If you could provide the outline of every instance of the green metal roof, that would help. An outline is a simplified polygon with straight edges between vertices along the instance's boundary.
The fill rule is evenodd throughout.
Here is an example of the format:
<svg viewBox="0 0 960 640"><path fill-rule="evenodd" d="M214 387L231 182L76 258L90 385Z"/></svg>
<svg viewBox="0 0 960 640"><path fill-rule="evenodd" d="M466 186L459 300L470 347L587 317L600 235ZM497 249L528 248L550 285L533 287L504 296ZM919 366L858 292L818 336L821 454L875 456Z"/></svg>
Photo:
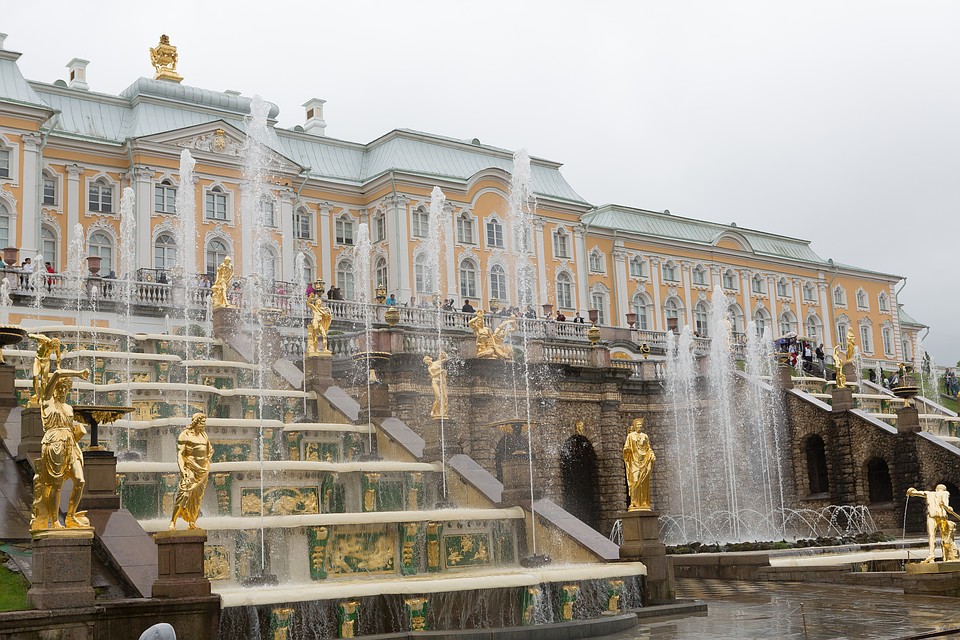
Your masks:
<svg viewBox="0 0 960 640"><path fill-rule="evenodd" d="M904 309L901 303L898 307L898 311L899 321L901 325L907 324L908 325L913 325L917 327L927 328L927 325L920 322L911 317Z"/></svg>

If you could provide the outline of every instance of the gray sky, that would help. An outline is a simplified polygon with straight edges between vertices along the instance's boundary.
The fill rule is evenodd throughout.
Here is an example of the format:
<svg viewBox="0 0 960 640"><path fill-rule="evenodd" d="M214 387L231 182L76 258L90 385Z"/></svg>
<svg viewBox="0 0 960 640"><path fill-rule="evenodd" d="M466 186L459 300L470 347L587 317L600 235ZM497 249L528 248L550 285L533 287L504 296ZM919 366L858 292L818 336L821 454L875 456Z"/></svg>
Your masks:
<svg viewBox="0 0 960 640"><path fill-rule="evenodd" d="M592 204L613 202L810 239L821 257L909 277L900 298L912 315L932 327L926 345L942 365L960 360L956 245L960 238L958 179L960 175L960 86L958 82L960 3L947 1L647 2L488 1L484 2L172 2L157 4L100 1L92 15L75 3L52 0L42 3L8 2L0 29L10 34L6 47L25 53L19 63L27 78L48 81L66 77L65 63L74 56L91 60L87 75L92 90L116 94L139 76L152 75L147 49L165 32L178 47L185 84L259 94L280 106L280 126L302 122L301 104L311 97L325 98L328 135L365 143L394 128L410 128L512 148L527 147L531 154L563 162L566 179Z"/></svg>

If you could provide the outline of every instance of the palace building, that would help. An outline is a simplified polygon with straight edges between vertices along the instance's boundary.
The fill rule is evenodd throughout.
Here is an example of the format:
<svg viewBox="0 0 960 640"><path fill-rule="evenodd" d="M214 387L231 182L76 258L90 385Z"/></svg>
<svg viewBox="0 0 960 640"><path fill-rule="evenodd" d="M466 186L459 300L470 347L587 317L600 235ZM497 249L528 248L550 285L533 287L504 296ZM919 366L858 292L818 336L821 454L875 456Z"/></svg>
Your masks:
<svg viewBox="0 0 960 640"><path fill-rule="evenodd" d="M185 85L176 74L137 79L118 95L99 94L86 76L88 61L73 59L67 65L69 79L46 82L25 79L17 64L21 54L4 48L0 37L0 247L18 247L20 259L42 253L58 273L67 268L67 247L77 223L82 227L87 255L101 257L101 274L119 273L120 195L125 186L135 190L137 280L157 281L157 271L172 269L178 252L194 251L200 269L210 273L229 254L239 266L252 263L252 238L244 229L241 150L253 98ZM537 273L536 302L572 314L594 310L598 325L626 328L632 319L639 336L688 324L707 337L707 311L712 289L719 284L735 301L731 308L735 332L742 334L751 320L777 335L794 332L830 347L852 327L867 361L912 361L915 336L924 326L903 313L896 294L904 278L822 259L806 240L619 205L595 205L584 200L562 176L560 163L533 157L530 165L537 204L533 244ZM481 143L398 129L365 144L326 137L322 99L306 101L304 123L287 130L276 126L279 109L272 104L268 115L273 187L260 206L274 229L264 258L276 282L292 282L296 253L306 254L306 277L338 285L349 300L361 286L382 285L402 303L433 293L426 246L430 192L438 185L446 196L446 232L455 242L443 258L450 298L480 300L480 306L518 304L517 294L502 260L513 153ZM177 195L180 153L187 148L196 160L194 187L196 246L177 246ZM368 223L373 244L372 282L359 282L349 254L361 223Z"/></svg>

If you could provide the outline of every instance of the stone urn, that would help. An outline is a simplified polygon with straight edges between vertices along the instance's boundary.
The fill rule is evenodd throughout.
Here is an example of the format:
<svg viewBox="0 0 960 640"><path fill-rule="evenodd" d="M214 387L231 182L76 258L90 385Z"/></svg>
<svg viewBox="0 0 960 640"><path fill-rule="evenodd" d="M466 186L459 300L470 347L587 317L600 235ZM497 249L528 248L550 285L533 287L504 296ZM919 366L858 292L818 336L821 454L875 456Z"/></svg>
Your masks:
<svg viewBox="0 0 960 640"><path fill-rule="evenodd" d="M553 316L552 315L553 305L548 303L542 305L543 313L545 318L549 318Z"/></svg>
<svg viewBox="0 0 960 640"><path fill-rule="evenodd" d="M375 298L378 304L384 304L386 300L386 288L382 285L378 285L375 290Z"/></svg>
<svg viewBox="0 0 960 640"><path fill-rule="evenodd" d="M634 328L637 320L637 314L632 312L630 313L625 313L628 325L630 328Z"/></svg>
<svg viewBox="0 0 960 640"><path fill-rule="evenodd" d="M601 330L596 324L592 324L587 331L587 335L588 339L592 345L597 345L601 338Z"/></svg>
<svg viewBox="0 0 960 640"><path fill-rule="evenodd" d="M396 326L400 321L400 312L396 306L391 306L387 308L384 314L384 320L391 328Z"/></svg>
<svg viewBox="0 0 960 640"><path fill-rule="evenodd" d="M89 256L86 258L87 262L89 271L92 276L97 276L101 270L101 266L102 258L98 256Z"/></svg>
<svg viewBox="0 0 960 640"><path fill-rule="evenodd" d="M589 320L594 324L598 323L599 317L599 309L589 309L588 312Z"/></svg>
<svg viewBox="0 0 960 640"><path fill-rule="evenodd" d="M0 326L0 364L5 364L3 357L2 348L12 346L17 344L27 337L27 332L19 326L6 324Z"/></svg>
<svg viewBox="0 0 960 640"><path fill-rule="evenodd" d="M4 247L3 250L3 260L7 267L8 268L13 268L17 265L19 250L17 247Z"/></svg>

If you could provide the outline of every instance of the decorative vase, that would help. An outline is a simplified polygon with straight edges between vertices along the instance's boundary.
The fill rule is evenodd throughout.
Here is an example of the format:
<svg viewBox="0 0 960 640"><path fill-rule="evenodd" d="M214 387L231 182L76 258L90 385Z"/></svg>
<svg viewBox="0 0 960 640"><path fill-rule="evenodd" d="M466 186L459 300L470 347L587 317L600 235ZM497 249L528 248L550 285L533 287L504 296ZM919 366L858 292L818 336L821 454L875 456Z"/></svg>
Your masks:
<svg viewBox="0 0 960 640"><path fill-rule="evenodd" d="M599 309L590 309L588 312L589 318L592 323L595 324L598 322L599 316Z"/></svg>
<svg viewBox="0 0 960 640"><path fill-rule="evenodd" d="M400 321L400 314L398 308L394 306L390 306L392 307L388 307L384 315L384 319L387 324L391 327L395 327Z"/></svg>
<svg viewBox="0 0 960 640"><path fill-rule="evenodd" d="M4 247L3 250L3 260L8 268L13 268L17 263L19 251L18 247Z"/></svg>
<svg viewBox="0 0 960 640"><path fill-rule="evenodd" d="M632 312L626 314L627 323L630 328L634 328L637 320L637 314Z"/></svg>
<svg viewBox="0 0 960 640"><path fill-rule="evenodd" d="M587 336L591 344L594 345L598 344L601 338L601 331L596 324L592 324L587 332Z"/></svg>
<svg viewBox="0 0 960 640"><path fill-rule="evenodd" d="M386 299L386 288L382 285L377 285L375 292L375 298L378 304L384 304Z"/></svg>
<svg viewBox="0 0 960 640"><path fill-rule="evenodd" d="M89 271L92 276L97 276L101 269L101 263L102 259L98 256L89 256L86 258L87 262Z"/></svg>

